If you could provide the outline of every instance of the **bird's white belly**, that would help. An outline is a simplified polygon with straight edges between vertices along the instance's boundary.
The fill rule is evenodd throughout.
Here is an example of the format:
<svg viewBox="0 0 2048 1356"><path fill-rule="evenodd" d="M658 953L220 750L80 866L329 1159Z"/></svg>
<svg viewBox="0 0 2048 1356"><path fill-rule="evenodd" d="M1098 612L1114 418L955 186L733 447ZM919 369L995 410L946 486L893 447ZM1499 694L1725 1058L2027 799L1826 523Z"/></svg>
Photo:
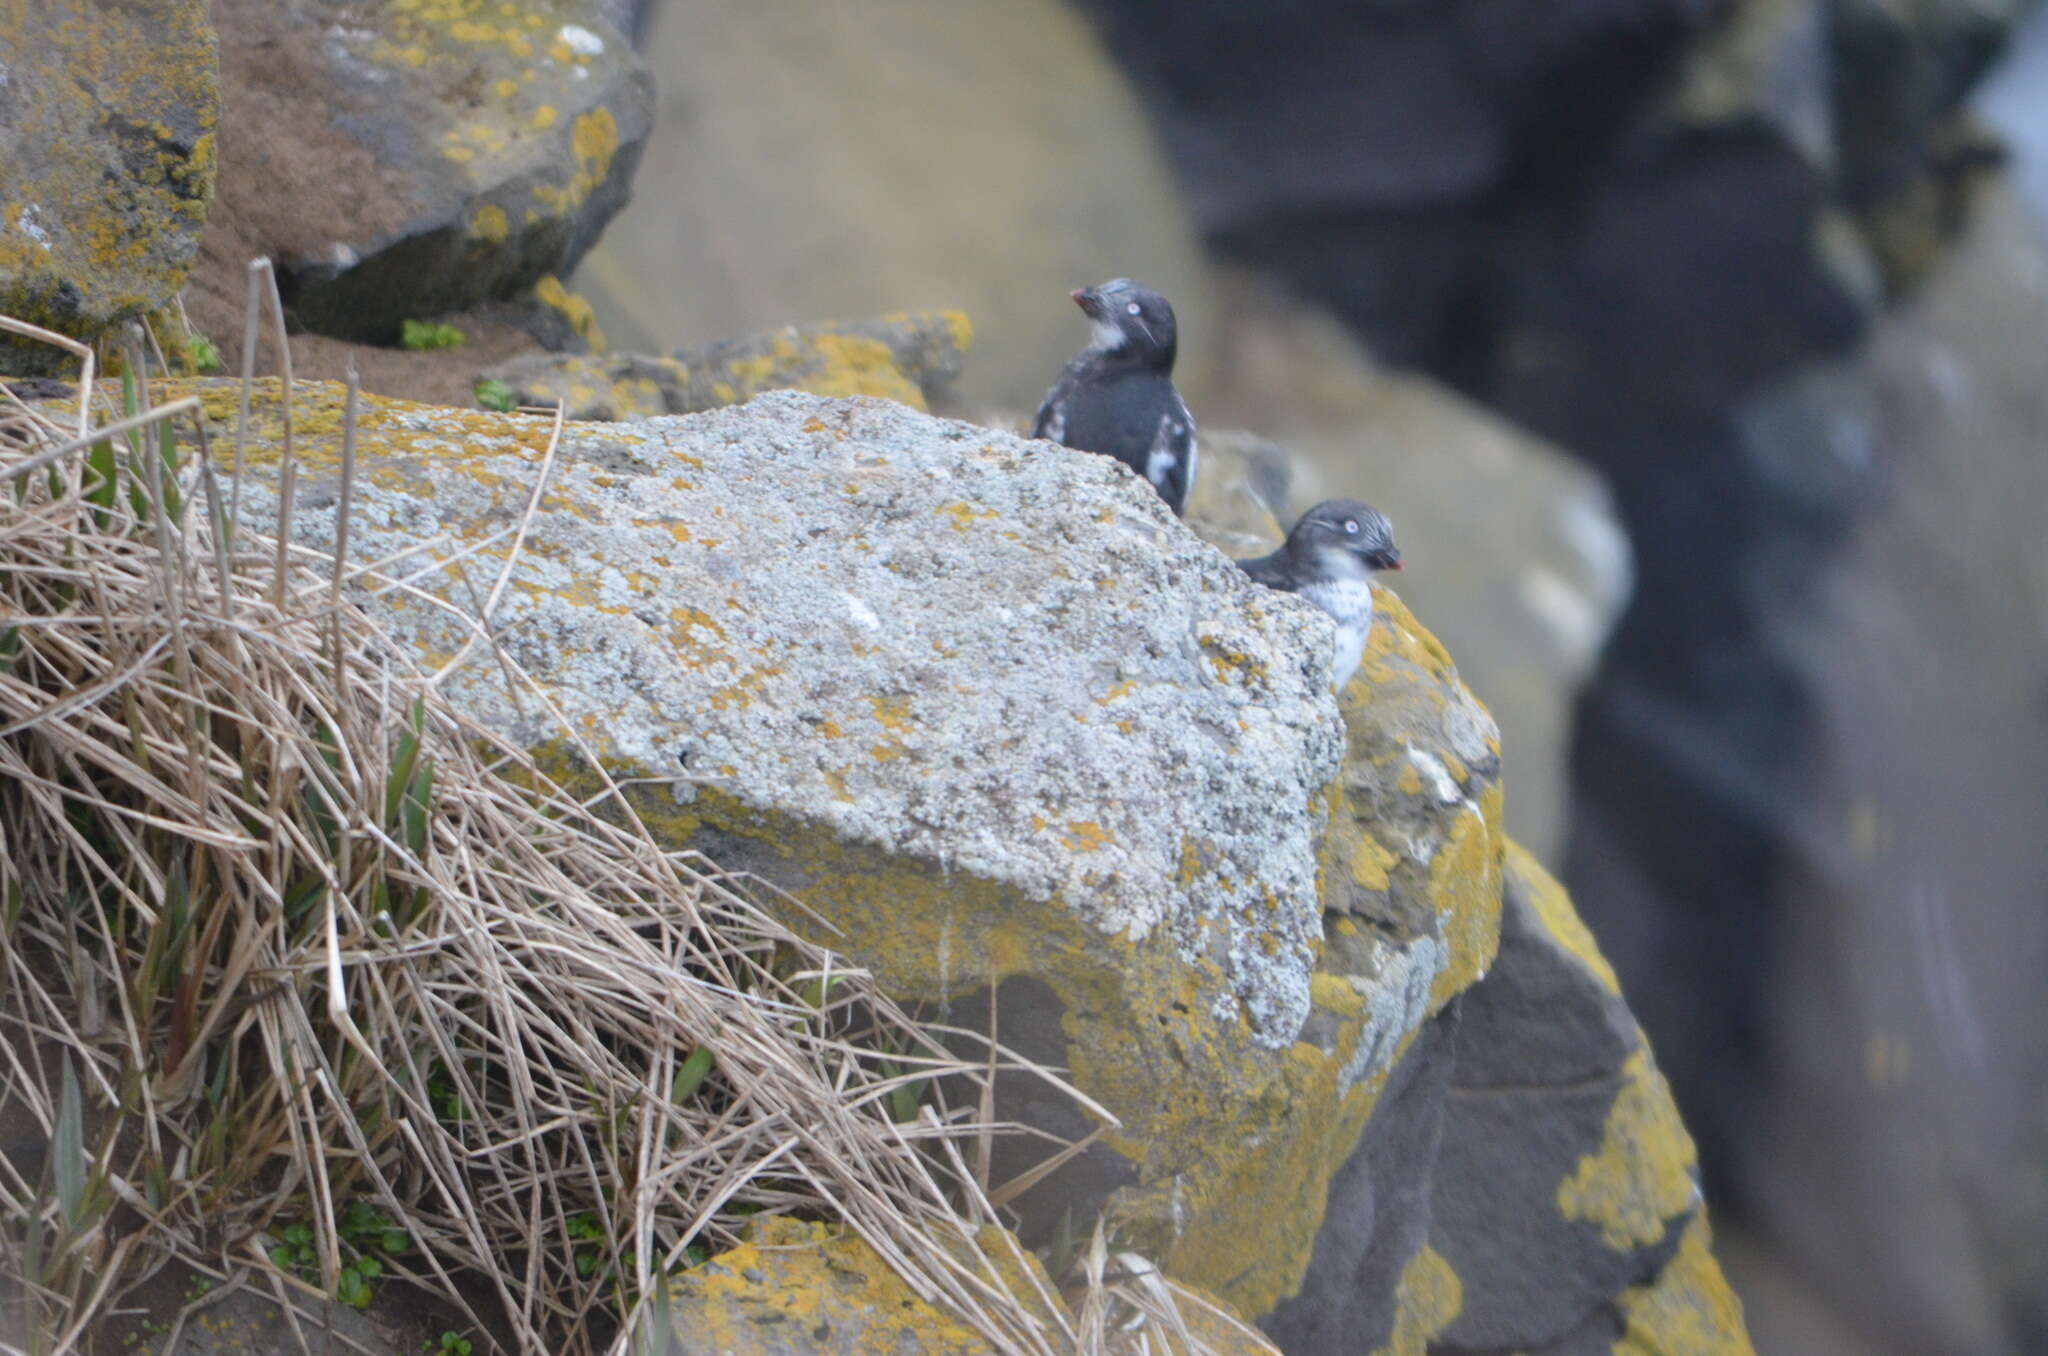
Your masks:
<svg viewBox="0 0 2048 1356"><path fill-rule="evenodd" d="M1371 584L1366 579L1346 579L1308 585L1300 594L1331 615L1338 622L1333 657L1333 678L1339 689L1346 684L1359 665L1373 617L1373 599Z"/></svg>

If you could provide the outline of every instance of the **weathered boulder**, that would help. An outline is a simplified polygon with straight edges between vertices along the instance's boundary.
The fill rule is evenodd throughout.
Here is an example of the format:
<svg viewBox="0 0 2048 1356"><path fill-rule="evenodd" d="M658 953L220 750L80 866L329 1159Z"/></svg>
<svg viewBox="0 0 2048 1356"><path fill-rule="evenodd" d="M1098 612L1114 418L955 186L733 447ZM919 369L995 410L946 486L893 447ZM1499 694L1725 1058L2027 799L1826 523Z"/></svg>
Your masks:
<svg viewBox="0 0 2048 1356"><path fill-rule="evenodd" d="M1462 1135L1459 1003L1474 1005L1495 1067L1546 1051L1545 1075L1584 1067L1596 1086L1526 1099L1510 1159L1554 1166L1553 1202L1518 1187L1497 1222L1546 1248L1560 1229L1574 1240L1564 1304L1612 1316L1629 1286L1655 1284L1695 1203L1684 1139L1615 998L1529 939L1537 925L1518 913L1511 940L1543 961L1496 961L1505 888L1498 736L1442 648L1389 591L1354 680L1331 692L1328 619L1298 600L1257 590L1116 462L875 401L781 393L700 415L566 428L491 628L511 665L569 721L579 748L480 651L451 666L444 683L478 718L540 747L546 764L589 785L591 758L626 781L632 805L657 835L784 887L803 906L789 915L890 988L1069 1076L1116 1124L1108 1126L1019 1073L997 1080L996 1114L1094 1144L1013 1201L1027 1247L1095 1217L1172 1276L1282 1330L1337 1312L1347 1334L1403 1351L1489 1309L1458 1291L1492 1284L1482 1202L1451 1212L1437 1158ZM422 550L500 569L549 445L549 421L371 401L362 414L351 553L362 561ZM339 390L307 382L297 393L298 541L317 549L335 530ZM430 665L447 666L471 637L460 581L414 576L438 601L391 591L364 601ZM244 518L261 528L274 517L276 387L260 388ZM1042 1143L1001 1137L992 1185L1043 1163ZM208 419L233 420L234 384L194 383ZM1258 471L1216 480L1219 517ZM1549 1003L1570 997L1572 1022L1548 1031ZM1251 504L1232 531L1271 533ZM1686 1199L1667 1201L1674 1162Z"/></svg>
<svg viewBox="0 0 2048 1356"><path fill-rule="evenodd" d="M696 412L743 402L767 390L798 389L821 395L883 397L921 409L943 398L960 371L973 334L967 318L956 310L894 314L841 324L781 328L769 333L716 343L669 358L626 353L606 357L542 354L519 357L485 371L481 376L505 383L519 406L565 406L569 419L613 421Z"/></svg>
<svg viewBox="0 0 2048 1356"><path fill-rule="evenodd" d="M573 280L593 300L605 329L623 349L657 354L823 315L864 316L904 307L959 307L981 334L961 391L967 399L1030 409L1087 334L1068 290L1123 273L1143 278L1173 299L1187 356L1209 341L1219 317L1190 225L1139 105L1066 0L868 0L856 13L831 0L789 0L769 10L750 0L703 0L665 8L651 24L644 50L663 78L663 111L629 209Z"/></svg>
<svg viewBox="0 0 2048 1356"><path fill-rule="evenodd" d="M836 930L832 942L907 998L952 1002L956 1021L982 1020L990 981L1002 986L1001 1037L1064 1067L1121 1125L1023 1203L1026 1234L1103 1209L1176 1275L1257 1314L1297 1282L1327 1182L1355 1141L1400 1047L1490 956L1497 914L1498 774L1490 722L1459 685L1446 656L1393 599L1346 703L1358 749L1341 779L1345 724L1329 688L1327 619L1302 602L1257 590L1115 462L874 402L777 394L701 416L569 429L497 625L511 658L542 684L604 762L641 783L635 805L656 831L787 887ZM367 410L354 546L368 559L445 534L453 551L521 513L547 435L545 422L375 404ZM332 532L335 390L311 386L301 399L298 540ZM540 737L492 665L468 665L447 680L481 718ZM401 636L444 660L467 634L444 613L393 598L379 606ZM1327 939L1322 878L1345 878L1341 945ZM268 505L260 477L247 490L255 522ZM208 396L229 416L233 388Z"/></svg>
<svg viewBox="0 0 2048 1356"><path fill-rule="evenodd" d="M80 0L0 8L0 312L90 342L117 324L163 307L175 295L198 248L214 181L214 128L219 106L216 41L205 2L189 0L139 7ZM47 370L61 353L0 336L0 370Z"/></svg>
<svg viewBox="0 0 2048 1356"><path fill-rule="evenodd" d="M396 343L402 322L510 297L550 275L567 275L623 203L653 118L653 83L646 66L595 4L534 0L508 4L384 5L343 13L319 0L222 0L227 155L240 160L247 181L226 265L237 271L255 253L275 256L289 307L298 322L323 335L386 344Z"/></svg>

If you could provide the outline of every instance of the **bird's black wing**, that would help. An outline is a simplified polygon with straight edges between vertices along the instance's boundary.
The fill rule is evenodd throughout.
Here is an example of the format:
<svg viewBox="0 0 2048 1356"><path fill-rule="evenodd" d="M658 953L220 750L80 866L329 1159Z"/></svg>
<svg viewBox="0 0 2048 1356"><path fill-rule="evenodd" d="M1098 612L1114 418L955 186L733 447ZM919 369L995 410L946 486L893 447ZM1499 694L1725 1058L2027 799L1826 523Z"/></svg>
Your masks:
<svg viewBox="0 0 2048 1356"><path fill-rule="evenodd" d="M1175 391L1168 411L1161 416L1142 472L1176 514L1184 515L1194 484L1199 450L1194 422L1184 402Z"/></svg>
<svg viewBox="0 0 2048 1356"><path fill-rule="evenodd" d="M1253 581L1268 587L1293 592L1293 582L1287 566L1287 556L1284 549L1261 557L1234 561Z"/></svg>
<svg viewBox="0 0 2048 1356"><path fill-rule="evenodd" d="M1066 430L1066 409L1080 383L1075 363L1070 363L1050 388L1041 403L1032 422L1030 437L1036 439L1049 439L1057 442L1064 441Z"/></svg>

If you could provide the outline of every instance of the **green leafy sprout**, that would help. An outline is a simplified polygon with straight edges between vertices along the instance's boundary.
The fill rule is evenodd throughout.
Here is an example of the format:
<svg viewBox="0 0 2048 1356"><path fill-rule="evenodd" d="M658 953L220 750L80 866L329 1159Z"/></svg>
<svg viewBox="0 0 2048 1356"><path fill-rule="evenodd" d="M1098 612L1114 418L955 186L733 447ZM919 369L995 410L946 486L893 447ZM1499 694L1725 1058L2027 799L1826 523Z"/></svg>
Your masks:
<svg viewBox="0 0 2048 1356"><path fill-rule="evenodd" d="M478 404L483 408L499 412L513 412L517 407L517 398L511 387L503 381L495 379L484 379L477 382L474 388L474 394Z"/></svg>
<svg viewBox="0 0 2048 1356"><path fill-rule="evenodd" d="M401 322L401 345L405 350L418 351L455 348L462 345L466 338L462 330L450 324L417 320L408 318Z"/></svg>

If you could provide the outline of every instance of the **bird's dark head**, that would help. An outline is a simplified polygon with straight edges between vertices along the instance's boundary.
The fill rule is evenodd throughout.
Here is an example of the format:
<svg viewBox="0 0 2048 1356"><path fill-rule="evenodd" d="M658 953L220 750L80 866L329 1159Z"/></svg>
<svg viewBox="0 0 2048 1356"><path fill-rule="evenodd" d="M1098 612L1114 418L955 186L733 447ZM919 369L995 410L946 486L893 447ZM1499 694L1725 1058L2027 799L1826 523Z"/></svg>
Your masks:
<svg viewBox="0 0 2048 1356"><path fill-rule="evenodd" d="M1177 352L1177 328L1173 310L1162 295L1129 279L1120 279L1076 290L1070 295L1092 322L1094 351L1126 357L1170 372Z"/></svg>
<svg viewBox="0 0 2048 1356"><path fill-rule="evenodd" d="M1357 500L1327 500L1313 507L1296 522L1287 539L1287 552L1303 566L1315 566L1334 577L1361 577L1374 571L1403 569L1401 555L1395 545L1390 522L1383 513Z"/></svg>

